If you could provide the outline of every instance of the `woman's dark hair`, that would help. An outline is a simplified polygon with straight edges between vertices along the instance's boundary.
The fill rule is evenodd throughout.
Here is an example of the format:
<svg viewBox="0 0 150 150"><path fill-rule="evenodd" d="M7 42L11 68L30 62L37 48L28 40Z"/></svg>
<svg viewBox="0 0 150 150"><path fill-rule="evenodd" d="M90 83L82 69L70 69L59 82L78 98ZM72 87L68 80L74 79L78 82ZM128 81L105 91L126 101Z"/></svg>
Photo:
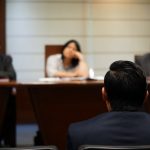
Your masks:
<svg viewBox="0 0 150 150"><path fill-rule="evenodd" d="M104 80L104 86L106 90L107 95L113 111L133 111L138 110L142 107L146 93L147 89L147 85L146 78L145 74L139 66L132 62L128 61L123 61L119 60L121 61L115 61L115 62L111 64L110 69L106 74Z"/></svg>
<svg viewBox="0 0 150 150"><path fill-rule="evenodd" d="M66 59L65 58L63 52L66 47L71 43L74 43L76 47L78 52L81 52L81 48L79 43L75 40L69 40L69 41L65 43L62 49L62 53L61 51L62 56L62 60ZM79 61L77 58L73 58L71 62L71 67L76 67L78 65Z"/></svg>

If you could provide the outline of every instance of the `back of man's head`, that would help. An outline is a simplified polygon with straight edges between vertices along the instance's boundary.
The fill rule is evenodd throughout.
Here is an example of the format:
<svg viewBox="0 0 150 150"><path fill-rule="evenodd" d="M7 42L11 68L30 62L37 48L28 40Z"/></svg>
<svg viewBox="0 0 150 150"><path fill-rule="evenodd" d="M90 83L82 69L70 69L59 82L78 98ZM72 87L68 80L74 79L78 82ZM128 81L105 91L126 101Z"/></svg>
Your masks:
<svg viewBox="0 0 150 150"><path fill-rule="evenodd" d="M106 74L104 80L104 85L107 95L109 101L112 109L114 111L133 111L137 110L142 107L145 97L147 89L146 77L144 73L139 66L138 67L135 63L128 61L123 61L119 60L121 61L115 61L115 62L111 64L110 69Z"/></svg>

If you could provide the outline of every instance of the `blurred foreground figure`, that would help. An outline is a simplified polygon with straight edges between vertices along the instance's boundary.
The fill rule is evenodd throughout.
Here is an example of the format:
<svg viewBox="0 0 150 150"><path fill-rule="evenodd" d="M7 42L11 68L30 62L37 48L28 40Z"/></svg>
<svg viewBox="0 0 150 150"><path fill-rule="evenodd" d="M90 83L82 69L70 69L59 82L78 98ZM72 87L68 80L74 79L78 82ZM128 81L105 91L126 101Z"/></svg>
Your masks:
<svg viewBox="0 0 150 150"><path fill-rule="evenodd" d="M106 74L104 80L104 86L102 89L102 94L103 98L106 103L109 112L100 115L85 121L80 122L71 124L68 131L68 150L77 150L80 145L88 144L101 145L143 145L150 145L150 115L139 110L142 108L144 102L147 98L148 94L147 88L146 77L144 73L139 66L132 62L128 61L119 61L115 61L115 62L111 64L110 69Z"/></svg>
<svg viewBox="0 0 150 150"><path fill-rule="evenodd" d="M4 121L2 125L2 131L0 135L0 146L3 147L15 147L16 145L16 98L15 100L16 95L13 95L16 93L13 93L13 89L12 88L12 92L10 92L8 101L5 112L6 112L4 117ZM3 81L16 81L16 72L13 66L12 57L10 55L4 54L0 54L0 82Z"/></svg>

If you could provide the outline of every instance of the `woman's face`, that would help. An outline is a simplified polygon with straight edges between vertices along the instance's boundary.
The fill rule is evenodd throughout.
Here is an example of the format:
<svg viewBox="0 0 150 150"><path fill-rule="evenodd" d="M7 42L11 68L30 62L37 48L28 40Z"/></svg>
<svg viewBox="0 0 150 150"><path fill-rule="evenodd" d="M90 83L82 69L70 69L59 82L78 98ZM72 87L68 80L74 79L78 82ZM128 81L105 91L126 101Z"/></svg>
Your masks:
<svg viewBox="0 0 150 150"><path fill-rule="evenodd" d="M73 43L69 43L67 46L67 48L66 46L63 52L64 57L67 58L73 58L74 57L74 53L77 51L77 47L76 47L75 43L71 42Z"/></svg>

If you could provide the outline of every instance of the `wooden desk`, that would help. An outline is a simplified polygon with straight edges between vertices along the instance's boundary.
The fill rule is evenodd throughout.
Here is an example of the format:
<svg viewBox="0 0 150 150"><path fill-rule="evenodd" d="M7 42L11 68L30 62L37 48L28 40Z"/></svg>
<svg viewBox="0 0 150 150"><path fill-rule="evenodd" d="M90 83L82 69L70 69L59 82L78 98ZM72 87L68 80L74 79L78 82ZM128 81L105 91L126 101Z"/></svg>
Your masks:
<svg viewBox="0 0 150 150"><path fill-rule="evenodd" d="M34 114L31 103L30 98L30 96L28 90L26 86L17 86L16 102L16 118L17 124L27 124L36 123L35 115Z"/></svg>
<svg viewBox="0 0 150 150"><path fill-rule="evenodd" d="M45 84L38 84L40 83L34 84L22 84L22 86L27 87L29 93L31 98L31 100L35 114L42 136L45 145L48 145L53 144L58 146L61 150L65 149L67 134L67 130L70 123L87 119L96 115L100 113L106 112L107 110L104 103L103 103L101 95L101 88L103 84L104 83L89 81L90 82L84 81L78 81L72 82L74 81L70 82L57 83Z"/></svg>
<svg viewBox="0 0 150 150"><path fill-rule="evenodd" d="M58 146L60 150L64 150L66 145L67 134L67 130L70 123L79 121L87 119L92 117L96 115L107 111L105 104L102 99L101 91L102 85L103 87L103 82L97 81L74 81L70 82L65 82L43 83L29 83L19 84L20 88L27 88L27 89L29 93L36 119L40 129L44 143L45 145L49 145L53 144ZM148 112L150 112L150 95L148 101L149 102L146 102L143 109ZM150 90L150 85L149 87L149 92Z"/></svg>

